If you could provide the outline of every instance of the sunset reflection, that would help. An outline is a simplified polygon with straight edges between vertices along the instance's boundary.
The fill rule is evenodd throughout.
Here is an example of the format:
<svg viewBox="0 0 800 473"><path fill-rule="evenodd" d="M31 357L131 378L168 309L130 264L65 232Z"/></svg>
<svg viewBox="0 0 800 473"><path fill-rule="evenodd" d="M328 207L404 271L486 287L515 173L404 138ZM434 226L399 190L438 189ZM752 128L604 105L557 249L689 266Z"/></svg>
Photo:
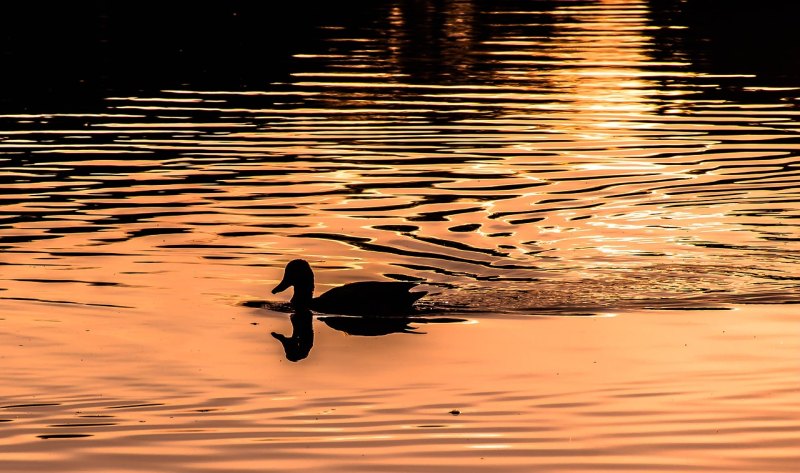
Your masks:
<svg viewBox="0 0 800 473"><path fill-rule="evenodd" d="M797 312L800 253L797 108L800 73L796 67L800 3L786 2L725 9L680 0L487 0L298 2L163 3L96 2L89 5L7 5L0 100L0 354L4 392L0 414L3 471L404 471L685 471L790 473L797 463Z"/></svg>

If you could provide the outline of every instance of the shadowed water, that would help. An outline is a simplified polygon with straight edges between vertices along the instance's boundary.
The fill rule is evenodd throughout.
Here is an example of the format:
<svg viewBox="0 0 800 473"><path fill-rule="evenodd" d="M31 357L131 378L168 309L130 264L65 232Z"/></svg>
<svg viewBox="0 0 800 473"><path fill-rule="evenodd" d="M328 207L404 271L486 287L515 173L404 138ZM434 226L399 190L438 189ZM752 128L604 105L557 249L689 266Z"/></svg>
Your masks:
<svg viewBox="0 0 800 473"><path fill-rule="evenodd" d="M0 410L15 469L34 470L40 440L72 442L114 461L130 456L144 462L129 471L236 471L295 468L351 471L362 450L375 453L362 471L431 471L487 459L473 470L544 471L644 470L789 471L798 459L789 449L797 418L785 408L797 404L796 375L784 360L799 347L788 336L800 297L800 164L797 126L800 68L789 59L800 43L788 22L796 7L724 13L671 1L454 1L391 1L323 8L245 6L134 8L108 5L71 14L86 33L63 40L64 55L85 51L75 68L45 41L3 46L5 56L21 73L5 78L0 113L0 314L10 398ZM288 260L306 258L316 270L318 291L357 280L412 281L428 292L414 317L392 321L285 315L287 297L268 297ZM64 450L42 459L75 471L83 460ZM146 42L131 38L150 10L160 13ZM704 347L688 356L677 339L667 341L652 332L675 333ZM430 368L413 350L431 355L448 347L455 351ZM519 341L514 356L499 356L507 330ZM609 356L615 362L601 377L588 366ZM349 365L372 381L350 379L341 368ZM554 360L568 360L565 386ZM270 463L256 453L264 443L273 449ZM15 11L20 26L39 13ZM150 464L139 454L149 448L160 452ZM607 339L587 341L600 323ZM392 358L386 370L368 360ZM156 58L170 61L164 70L151 66ZM719 461L721 449L733 446L736 452ZM770 334L753 342L752 327ZM475 349L481 332L490 348ZM543 324L552 341L534 334ZM215 41L198 39L216 27ZM446 414L457 407L475 417ZM754 370L741 373L721 360ZM532 348L522 333L544 344ZM597 384L579 379L591 371ZM722 333L732 328L740 342Z"/></svg>

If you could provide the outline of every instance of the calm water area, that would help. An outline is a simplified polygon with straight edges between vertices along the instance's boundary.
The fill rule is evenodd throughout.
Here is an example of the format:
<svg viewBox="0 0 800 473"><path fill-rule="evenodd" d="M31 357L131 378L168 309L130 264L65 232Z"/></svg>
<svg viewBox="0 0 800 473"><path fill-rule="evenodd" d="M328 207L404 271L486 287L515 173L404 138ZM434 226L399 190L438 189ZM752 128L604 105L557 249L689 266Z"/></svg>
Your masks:
<svg viewBox="0 0 800 473"><path fill-rule="evenodd" d="M800 464L800 31L796 26L800 3L765 0L734 9L717 0L393 0L322 2L301 1L279 6L267 2L169 3L81 2L44 11L32 5L7 8L0 47L0 288L0 471L184 472L563 472L632 471L797 472ZM411 318L290 317L289 293L271 294L288 261L306 259L315 270L317 292L354 281L412 281L427 293Z"/></svg>

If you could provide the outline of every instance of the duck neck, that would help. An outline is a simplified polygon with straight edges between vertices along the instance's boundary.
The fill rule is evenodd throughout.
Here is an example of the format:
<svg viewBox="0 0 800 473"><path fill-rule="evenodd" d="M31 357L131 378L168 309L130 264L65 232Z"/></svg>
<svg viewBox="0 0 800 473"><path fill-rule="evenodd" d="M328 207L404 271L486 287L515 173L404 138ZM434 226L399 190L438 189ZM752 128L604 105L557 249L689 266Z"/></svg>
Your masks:
<svg viewBox="0 0 800 473"><path fill-rule="evenodd" d="M296 283L294 287L294 293L291 302L295 308L307 308L312 301L314 288L314 283L313 278L309 281L305 281L301 283Z"/></svg>

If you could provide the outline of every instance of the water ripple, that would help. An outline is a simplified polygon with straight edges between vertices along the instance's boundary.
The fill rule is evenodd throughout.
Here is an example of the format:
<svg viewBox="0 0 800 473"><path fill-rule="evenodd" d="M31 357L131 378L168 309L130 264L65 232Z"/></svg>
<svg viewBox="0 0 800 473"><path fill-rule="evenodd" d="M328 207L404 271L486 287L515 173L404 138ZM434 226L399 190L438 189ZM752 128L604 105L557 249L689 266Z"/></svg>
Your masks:
<svg viewBox="0 0 800 473"><path fill-rule="evenodd" d="M399 265L418 268L416 276L432 284L500 289L494 282L514 282L512 290L525 290L525 284L546 279L578 291L573 278L584 284L609 278L629 285L634 274L655 287L682 267L679 286L696 294L725 293L730 301L745 301L759 293L780 294L774 302L796 301L795 261L787 256L797 249L798 164L794 107L776 98L793 90L747 85L738 103L718 97L711 89L727 84L732 87L749 76L692 72L688 59L654 57L655 34L645 18L647 10L630 6L586 8L561 5L550 11L515 12L484 10L472 12L488 21L482 31L465 30L444 42L468 52L458 56L470 73L452 81L404 69L394 52L414 45L391 15L382 24L355 31L324 30L328 54L299 53L289 79L258 90L168 88L152 94L118 94L106 97L102 108L85 113L10 113L0 116L4 195L0 209L0 245L17 251L44 248L54 256L82 253L87 246L113 254L148 253L150 265L160 260L156 250L208 250L205 258L238 259L247 267L257 248L269 247L270 254L311 252L323 267L328 257L373 277ZM724 267L713 285L698 267Z"/></svg>

